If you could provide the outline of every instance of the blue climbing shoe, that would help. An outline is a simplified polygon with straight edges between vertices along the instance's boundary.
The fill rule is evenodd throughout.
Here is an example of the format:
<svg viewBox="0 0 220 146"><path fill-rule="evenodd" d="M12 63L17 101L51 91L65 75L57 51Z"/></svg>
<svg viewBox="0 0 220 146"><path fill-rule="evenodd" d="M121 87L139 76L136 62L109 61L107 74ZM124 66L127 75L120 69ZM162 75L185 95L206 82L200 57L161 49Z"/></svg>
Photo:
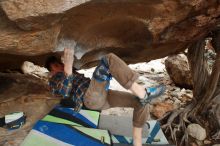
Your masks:
<svg viewBox="0 0 220 146"><path fill-rule="evenodd" d="M140 102L143 106L155 99L162 95L165 91L166 89L165 85L159 85L155 87L150 87L145 89L146 91L145 97L144 98L139 100Z"/></svg>

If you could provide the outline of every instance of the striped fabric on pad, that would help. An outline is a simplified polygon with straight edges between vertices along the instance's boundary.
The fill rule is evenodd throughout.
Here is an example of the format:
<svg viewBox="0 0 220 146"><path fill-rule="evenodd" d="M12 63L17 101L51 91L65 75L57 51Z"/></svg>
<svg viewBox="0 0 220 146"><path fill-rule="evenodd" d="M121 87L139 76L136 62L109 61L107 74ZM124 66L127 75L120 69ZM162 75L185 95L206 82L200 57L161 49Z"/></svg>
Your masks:
<svg viewBox="0 0 220 146"><path fill-rule="evenodd" d="M72 108L65 108L58 106L57 106L46 116L42 119L42 121L46 121L50 122L66 124L71 125L77 126L81 126L91 128L97 128L99 120L100 113L96 111L84 110L80 110L80 112L79 113L75 112Z"/></svg>
<svg viewBox="0 0 220 146"><path fill-rule="evenodd" d="M38 121L34 127L25 139L21 145L22 146L109 146L111 145L111 141L110 136L107 130L102 130L98 129L90 128L75 126L68 125L50 122L42 121Z"/></svg>
<svg viewBox="0 0 220 146"><path fill-rule="evenodd" d="M142 140L142 144L169 144L162 130L161 130L159 122L155 121L157 120L153 120L151 121L147 121L147 123L149 126L149 133L147 138L143 138ZM131 137L127 137L119 135L111 135L113 143L131 144L133 143L133 139Z"/></svg>

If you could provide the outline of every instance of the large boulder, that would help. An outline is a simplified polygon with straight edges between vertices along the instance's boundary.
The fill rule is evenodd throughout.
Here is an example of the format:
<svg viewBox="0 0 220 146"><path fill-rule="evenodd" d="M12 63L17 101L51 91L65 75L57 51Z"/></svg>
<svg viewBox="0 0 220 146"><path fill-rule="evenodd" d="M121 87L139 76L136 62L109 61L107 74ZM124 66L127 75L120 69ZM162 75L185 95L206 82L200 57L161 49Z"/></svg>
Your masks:
<svg viewBox="0 0 220 146"><path fill-rule="evenodd" d="M46 29L42 30L26 31L19 29L14 23L10 21L4 13L0 10L0 53L14 54L19 55L24 55L28 56L32 55L32 56L41 54L45 54L49 52L52 52L56 45L57 38L59 34L60 30L60 26L59 25L55 25ZM12 58L10 59L14 59L16 58Z"/></svg>
<svg viewBox="0 0 220 146"><path fill-rule="evenodd" d="M186 56L184 54L181 54L177 55L169 56L165 61L165 66L168 73L173 82L178 86L183 88L187 88L192 89L193 85L191 73L189 67L188 61Z"/></svg>
<svg viewBox="0 0 220 146"><path fill-rule="evenodd" d="M54 106L58 104L61 98L57 97L53 97L48 91L45 84L39 79L32 77L34 76L25 75L17 73L0 73L0 83L1 81L0 88L0 118L12 112L23 111L26 116L26 123L18 130L9 130L5 128L0 127L0 146L16 146L20 145L31 129L36 122L47 114Z"/></svg>
<svg viewBox="0 0 220 146"><path fill-rule="evenodd" d="M66 11L83 3L84 3L91 0L27 0L18 0L20 1L14 0L8 0L0 2L3 10L4 10L10 20L15 21L18 25L21 28L25 30L44 29L45 29L52 26L60 21L62 17L65 12Z"/></svg>
<svg viewBox="0 0 220 146"><path fill-rule="evenodd" d="M65 47L70 46L75 49L75 67L80 68L92 66L105 54L112 52L118 55L128 63L134 63L146 61L159 58L182 51L191 43L205 36L211 31L215 29L219 22L220 10L219 2L216 0L205 1L191 0L169 0L165 1L159 0L138 0L134 1L130 0L126 1L122 0L76 0L29 0L31 1L23 0L19 1L15 0L2 0L0 3L0 53L4 53L12 55L33 56L37 56L58 50L61 50ZM7 64L17 64L18 60L11 57L12 61ZM0 57L0 63L5 62Z"/></svg>

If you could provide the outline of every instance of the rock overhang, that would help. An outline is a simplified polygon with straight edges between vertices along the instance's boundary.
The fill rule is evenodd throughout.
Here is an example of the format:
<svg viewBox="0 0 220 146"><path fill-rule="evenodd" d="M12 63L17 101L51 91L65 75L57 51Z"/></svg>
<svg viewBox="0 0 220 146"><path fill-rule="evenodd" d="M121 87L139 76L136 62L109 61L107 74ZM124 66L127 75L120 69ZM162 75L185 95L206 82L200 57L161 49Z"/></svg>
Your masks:
<svg viewBox="0 0 220 146"><path fill-rule="evenodd" d="M39 61L38 56L54 52L58 50L61 51L65 47L74 47L76 52L75 67L79 68L83 68L94 65L97 60L107 53L112 52L118 55L128 63L142 62L167 56L186 49L189 44L205 36L219 24L220 8L218 0L204 1L158 0L154 1L146 0L127 1L121 0L90 0L80 0L76 1L71 0L53 1L49 0L39 1L35 0L27 1L5 0L0 2L1 7L0 44L0 53L15 56L15 55L26 56L32 60L37 60L36 63L42 64L43 60ZM17 61L15 58L13 58L16 63Z"/></svg>

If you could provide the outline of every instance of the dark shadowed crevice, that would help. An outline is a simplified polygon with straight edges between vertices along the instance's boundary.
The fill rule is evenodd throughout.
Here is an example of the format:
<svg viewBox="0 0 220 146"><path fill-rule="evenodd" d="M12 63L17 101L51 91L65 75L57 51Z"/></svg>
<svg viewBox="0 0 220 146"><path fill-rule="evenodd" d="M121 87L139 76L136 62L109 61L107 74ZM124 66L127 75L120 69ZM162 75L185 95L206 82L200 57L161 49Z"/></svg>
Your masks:
<svg viewBox="0 0 220 146"><path fill-rule="evenodd" d="M8 77L6 77L0 76L0 93L6 92L5 91L9 88L10 88L11 85L15 82L16 82L15 79Z"/></svg>

